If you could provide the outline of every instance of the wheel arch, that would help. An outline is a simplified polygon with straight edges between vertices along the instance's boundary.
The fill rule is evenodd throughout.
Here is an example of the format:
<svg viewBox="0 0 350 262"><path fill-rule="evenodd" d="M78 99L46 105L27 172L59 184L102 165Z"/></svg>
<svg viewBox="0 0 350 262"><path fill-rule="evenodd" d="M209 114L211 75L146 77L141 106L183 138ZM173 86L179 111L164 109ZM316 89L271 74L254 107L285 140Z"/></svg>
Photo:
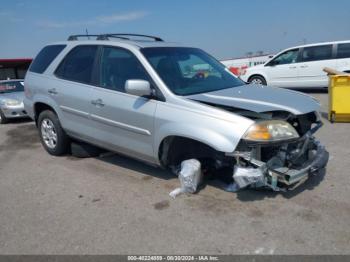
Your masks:
<svg viewBox="0 0 350 262"><path fill-rule="evenodd" d="M201 160L202 159L211 159L213 164L217 159L225 159L225 153L217 150L207 143L202 141L184 136L174 135L169 135L162 140L159 146L158 153L158 157L160 165L164 167L175 166L179 164L184 160L194 158Z"/></svg>
<svg viewBox="0 0 350 262"><path fill-rule="evenodd" d="M205 148L205 150L213 152L229 153L234 151L240 140L245 131L244 128L236 132L229 127L225 128L220 128L220 130L216 131L210 128L201 127L197 125L168 123L160 127L155 135L154 152L154 157L162 164L162 154L168 149L164 147L165 141L169 147L169 142L173 142L175 137L175 141L184 140L187 142L191 141L190 144L193 145L193 143L200 145L200 148ZM182 144L186 147L188 145L185 143Z"/></svg>
<svg viewBox="0 0 350 262"><path fill-rule="evenodd" d="M37 124L38 118L41 112L46 111L44 110L49 110L56 114L57 116L57 113L55 109L52 106L45 102L41 102L39 101L34 103L34 119L36 124Z"/></svg>

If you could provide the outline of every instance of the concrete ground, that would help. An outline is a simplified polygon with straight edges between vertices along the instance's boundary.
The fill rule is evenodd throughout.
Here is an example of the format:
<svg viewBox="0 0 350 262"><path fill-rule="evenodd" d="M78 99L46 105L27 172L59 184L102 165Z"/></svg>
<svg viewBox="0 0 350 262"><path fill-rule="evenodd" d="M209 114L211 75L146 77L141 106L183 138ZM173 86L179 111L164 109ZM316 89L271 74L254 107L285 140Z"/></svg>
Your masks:
<svg viewBox="0 0 350 262"><path fill-rule="evenodd" d="M325 119L325 125L317 135L326 146L330 153L330 160L326 174L319 177L314 177L298 189L284 194L264 191L245 190L238 193L228 193L218 188L208 185L197 194L180 196L173 201L167 194L179 185L177 178L166 172L118 155L101 158L77 159L71 156L53 157L46 153L39 142L36 128L32 122L18 121L0 126L0 254L198 254L202 253L219 254L350 254L350 161L350 124L331 124ZM327 93L313 92L312 95L321 100L325 117L327 105Z"/></svg>

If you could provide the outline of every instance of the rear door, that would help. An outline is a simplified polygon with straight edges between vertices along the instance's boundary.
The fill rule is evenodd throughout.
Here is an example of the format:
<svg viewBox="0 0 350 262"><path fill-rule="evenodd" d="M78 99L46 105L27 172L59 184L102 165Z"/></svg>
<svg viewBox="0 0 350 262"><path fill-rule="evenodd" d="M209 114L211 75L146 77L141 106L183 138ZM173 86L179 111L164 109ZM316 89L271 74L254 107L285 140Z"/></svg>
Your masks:
<svg viewBox="0 0 350 262"><path fill-rule="evenodd" d="M96 61L98 46L96 45L79 45L72 49L66 56L55 71L56 78L51 81L50 88L48 91L51 97L56 100L61 110L61 114L60 119L63 127L74 136L78 137L84 140L90 139L94 137L94 131L91 125L91 121L89 117L89 111L92 79L93 77L93 69Z"/></svg>
<svg viewBox="0 0 350 262"><path fill-rule="evenodd" d="M298 69L297 65L299 52L298 48L294 49L288 50L282 53L265 65L265 70L267 77L267 81L268 85L280 87L294 87L298 78Z"/></svg>
<svg viewBox="0 0 350 262"><path fill-rule="evenodd" d="M158 101L151 99L127 94L124 87L127 80L133 79L152 81L135 55L128 50L122 48L105 46L100 48L101 55L99 65L97 71L98 77L97 86L92 88L90 105L90 116L93 123L92 125L95 130L94 134L100 145L115 151L118 151L144 160L153 162L153 149L154 115Z"/></svg>
<svg viewBox="0 0 350 262"><path fill-rule="evenodd" d="M328 79L327 75L323 70L324 67L336 68L336 61L333 56L333 44L328 44L330 45L325 45L306 47L302 49L300 58L301 62L299 65L299 78L301 87L328 87Z"/></svg>

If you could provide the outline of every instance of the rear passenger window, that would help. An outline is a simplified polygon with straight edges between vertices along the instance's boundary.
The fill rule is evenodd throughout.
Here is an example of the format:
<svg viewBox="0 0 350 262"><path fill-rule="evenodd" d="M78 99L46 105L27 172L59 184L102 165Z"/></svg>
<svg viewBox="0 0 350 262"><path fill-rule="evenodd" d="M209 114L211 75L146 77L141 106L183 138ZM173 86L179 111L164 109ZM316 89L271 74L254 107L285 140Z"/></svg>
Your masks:
<svg viewBox="0 0 350 262"><path fill-rule="evenodd" d="M332 45L325 45L323 46L306 47L303 49L301 61L305 62L332 59Z"/></svg>
<svg viewBox="0 0 350 262"><path fill-rule="evenodd" d="M88 45L86 46L78 46L71 50L64 59L57 69L55 73L58 77L68 80L84 83L88 84L91 83L93 68L96 55L97 51L97 46Z"/></svg>
<svg viewBox="0 0 350 262"><path fill-rule="evenodd" d="M31 64L29 70L29 71L37 73L43 73L47 68L50 64L65 47L67 45L51 45L43 48L39 53Z"/></svg>
<svg viewBox="0 0 350 262"><path fill-rule="evenodd" d="M139 80L144 80L151 81L142 65L139 61L134 54L124 49L112 47L104 47L102 53L101 61L100 66L100 75L99 86L104 88L121 92L125 92L125 82L130 79Z"/></svg>
<svg viewBox="0 0 350 262"><path fill-rule="evenodd" d="M350 58L350 43L347 43L343 44L338 44L337 53L337 58Z"/></svg>

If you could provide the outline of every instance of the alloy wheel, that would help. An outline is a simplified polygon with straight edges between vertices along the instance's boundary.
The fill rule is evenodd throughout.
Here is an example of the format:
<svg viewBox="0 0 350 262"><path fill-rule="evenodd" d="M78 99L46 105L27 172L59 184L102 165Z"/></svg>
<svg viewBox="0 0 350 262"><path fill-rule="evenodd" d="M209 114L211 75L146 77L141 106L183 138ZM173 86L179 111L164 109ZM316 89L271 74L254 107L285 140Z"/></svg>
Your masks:
<svg viewBox="0 0 350 262"><path fill-rule="evenodd" d="M50 119L46 118L41 122L41 132L42 138L45 144L48 148L53 149L57 146L57 133L55 127L53 123Z"/></svg>
<svg viewBox="0 0 350 262"><path fill-rule="evenodd" d="M263 84L262 80L259 78L255 78L253 79L252 79L251 83L261 85Z"/></svg>

